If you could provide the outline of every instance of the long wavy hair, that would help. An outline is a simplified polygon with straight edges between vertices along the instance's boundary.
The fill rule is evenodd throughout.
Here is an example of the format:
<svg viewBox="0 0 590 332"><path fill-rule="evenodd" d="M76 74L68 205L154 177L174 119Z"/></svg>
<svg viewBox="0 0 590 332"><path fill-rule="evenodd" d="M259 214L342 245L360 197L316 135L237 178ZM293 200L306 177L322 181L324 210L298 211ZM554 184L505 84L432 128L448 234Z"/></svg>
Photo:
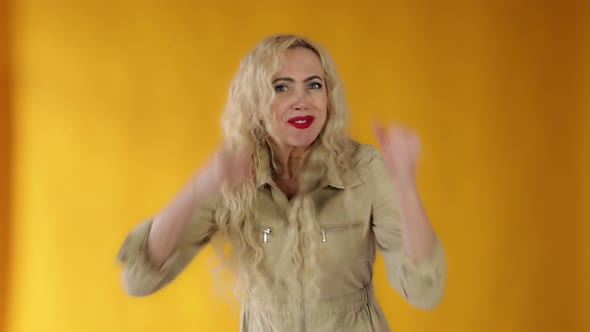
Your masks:
<svg viewBox="0 0 590 332"><path fill-rule="evenodd" d="M280 299L287 306L283 309L288 312L291 305L297 306L304 293L307 298L319 296L319 290L312 279L302 283L302 276L313 276L317 266L315 253L319 246L318 235L320 231L316 216L314 204L310 196L318 187L329 169L347 170L352 168L351 161L353 146L345 131L348 114L343 91L333 60L321 46L303 37L287 34L281 34L264 39L242 59L239 69L232 81L226 106L222 118L222 124L225 140L230 149L247 153L252 159L254 181L246 181L236 188L224 187L220 193L221 205L214 215L220 232L228 240L230 249L217 247L218 252L228 258L241 290L247 292L256 288L256 298ZM261 180L276 178L283 170L270 141L267 125L272 117L271 104L275 94L271 78L282 66L286 50L300 47L307 48L318 56L322 64L328 100L326 122L319 135L304 154L297 195L291 200L292 207L288 216L288 233L282 246L280 265L272 265L272 272L264 267L264 253L261 241L261 226L257 220L256 206L259 193L257 185Z"/></svg>

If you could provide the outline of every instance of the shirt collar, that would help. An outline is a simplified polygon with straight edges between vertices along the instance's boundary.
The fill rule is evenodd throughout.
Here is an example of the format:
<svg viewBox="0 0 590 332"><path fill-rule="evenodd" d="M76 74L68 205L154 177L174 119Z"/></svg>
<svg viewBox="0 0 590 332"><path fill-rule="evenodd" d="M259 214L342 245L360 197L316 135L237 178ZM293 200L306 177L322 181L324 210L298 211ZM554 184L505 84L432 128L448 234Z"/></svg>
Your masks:
<svg viewBox="0 0 590 332"><path fill-rule="evenodd" d="M363 182L356 169L342 170L337 167L329 167L325 175L320 182L320 190L326 187L330 187L338 189L348 189L362 184ZM275 185L270 172L270 167L262 167L256 171L256 186L259 190L263 185Z"/></svg>

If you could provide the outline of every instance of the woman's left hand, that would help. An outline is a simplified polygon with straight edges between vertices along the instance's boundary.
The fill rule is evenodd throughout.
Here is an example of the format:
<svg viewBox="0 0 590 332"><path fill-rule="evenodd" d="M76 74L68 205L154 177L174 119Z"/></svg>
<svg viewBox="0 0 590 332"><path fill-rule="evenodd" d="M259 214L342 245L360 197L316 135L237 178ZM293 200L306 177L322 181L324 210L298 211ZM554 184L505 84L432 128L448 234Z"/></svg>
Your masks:
<svg viewBox="0 0 590 332"><path fill-rule="evenodd" d="M374 130L381 147L385 165L393 181L398 184L414 184L417 165L421 149L421 145L419 137L416 132L408 128L395 124L387 128L376 122L374 124Z"/></svg>

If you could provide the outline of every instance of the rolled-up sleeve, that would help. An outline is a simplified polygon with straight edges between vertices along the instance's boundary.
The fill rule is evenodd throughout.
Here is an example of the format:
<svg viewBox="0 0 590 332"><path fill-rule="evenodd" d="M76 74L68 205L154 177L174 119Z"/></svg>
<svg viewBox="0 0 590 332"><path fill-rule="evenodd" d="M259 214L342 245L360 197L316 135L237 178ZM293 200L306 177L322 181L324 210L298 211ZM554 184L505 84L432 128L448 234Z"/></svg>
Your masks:
<svg viewBox="0 0 590 332"><path fill-rule="evenodd" d="M376 244L384 259L389 283L411 304L417 308L430 309L434 307L441 301L444 291L446 272L446 259L444 250L440 240L437 235L433 253L429 260L416 264L405 252L403 244L399 206L396 192L390 177L386 170L384 162L380 153L376 148L368 146L366 156L368 173L366 177L369 181L372 199L372 229L376 240Z"/></svg>
<svg viewBox="0 0 590 332"><path fill-rule="evenodd" d="M117 261L123 265L121 279L123 287L128 294L134 296L144 296L154 293L175 279L188 265L196 254L207 244L217 228L214 221L212 204L207 204L195 212L175 251L160 267L156 267L150 260L148 252L148 239L154 219L150 218L139 224L128 234L117 254Z"/></svg>

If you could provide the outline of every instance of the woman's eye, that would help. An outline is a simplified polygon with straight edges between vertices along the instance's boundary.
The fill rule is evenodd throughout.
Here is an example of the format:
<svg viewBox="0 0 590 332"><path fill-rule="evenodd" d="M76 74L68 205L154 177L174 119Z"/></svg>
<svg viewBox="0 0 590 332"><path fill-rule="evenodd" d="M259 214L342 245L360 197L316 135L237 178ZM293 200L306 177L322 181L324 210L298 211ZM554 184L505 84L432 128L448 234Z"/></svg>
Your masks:
<svg viewBox="0 0 590 332"><path fill-rule="evenodd" d="M315 82L313 83L311 83L310 86L311 89L320 89L322 88L322 84Z"/></svg>
<svg viewBox="0 0 590 332"><path fill-rule="evenodd" d="M287 91L287 87L283 85L276 85L278 86L274 86L276 87L274 88L276 92L283 92Z"/></svg>

